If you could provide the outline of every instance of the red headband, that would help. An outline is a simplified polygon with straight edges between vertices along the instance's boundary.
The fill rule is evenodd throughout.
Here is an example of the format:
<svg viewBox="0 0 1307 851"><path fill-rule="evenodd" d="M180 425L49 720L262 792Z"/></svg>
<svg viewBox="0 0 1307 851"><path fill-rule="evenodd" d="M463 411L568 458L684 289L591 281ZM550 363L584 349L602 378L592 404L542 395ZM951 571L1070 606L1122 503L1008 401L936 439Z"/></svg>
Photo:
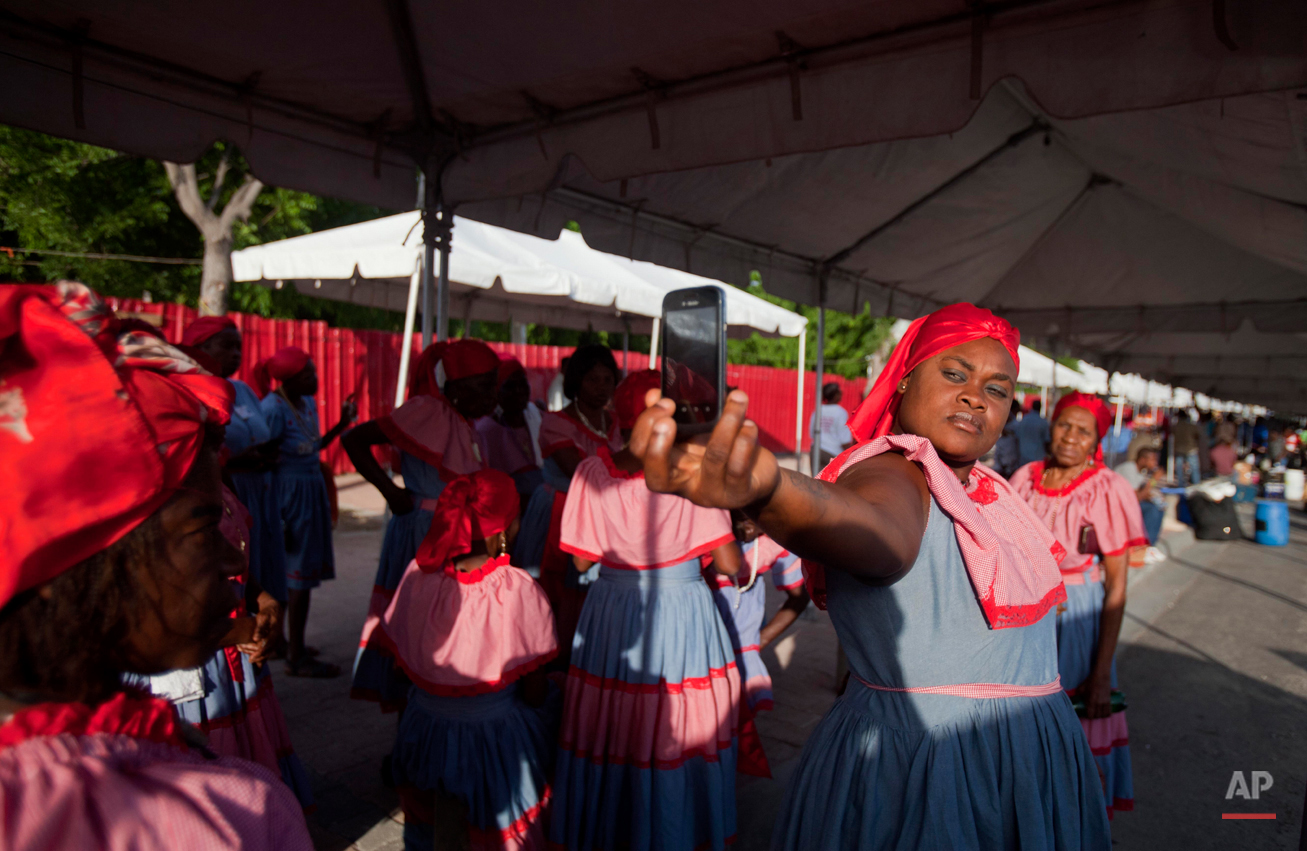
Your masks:
<svg viewBox="0 0 1307 851"><path fill-rule="evenodd" d="M236 323L230 318L226 316L205 316L197 319L188 325L182 335L181 344L185 346L199 346L212 337L229 329L237 329Z"/></svg>
<svg viewBox="0 0 1307 851"><path fill-rule="evenodd" d="M644 370L631 373L618 386L614 395L614 400L619 428L624 429L632 429L639 416L646 409L645 398L649 390L658 389L661 384L661 373L655 370Z"/></svg>
<svg viewBox="0 0 1307 851"><path fill-rule="evenodd" d="M849 423L850 429L857 440L863 441L889 434L902 397L896 390L904 377L923 362L951 348L971 341L988 337L998 340L1007 350L1018 367L1020 335L1017 329L988 310L966 303L956 303L942 308L926 316L913 321L895 348L886 366L877 379L870 393L855 411Z"/></svg>
<svg viewBox="0 0 1307 851"><path fill-rule="evenodd" d="M409 383L409 398L421 395L441 395L436 380L435 372L437 365L442 366L446 380L454 380L486 373L498 373L500 362L498 355L481 340L464 339L434 343L423 351L414 366Z"/></svg>
<svg viewBox="0 0 1307 851"><path fill-rule="evenodd" d="M1055 407L1050 422L1055 422L1067 407L1079 407L1089 412L1095 419L1098 431L1094 457L1095 461L1101 463L1103 459L1101 445L1102 440L1107 436L1114 420L1113 414L1107 405L1096 396L1075 391L1061 397Z"/></svg>
<svg viewBox="0 0 1307 851"><path fill-rule="evenodd" d="M417 552L416 561L424 571L433 572L441 569L455 557L470 552L472 541L484 539L507 529L517 517L520 503L514 480L502 471L486 469L474 473L453 478L441 493L434 508L431 526Z"/></svg>
<svg viewBox="0 0 1307 851"><path fill-rule="evenodd" d="M181 484L203 446L205 421L226 422L234 394L228 382L203 373L190 359L155 336L137 331L122 333L117 319L96 295L81 284L63 283L56 285L7 285L0 288L0 346L7 354L0 366L0 518L0 597L0 607L20 592L40 585L116 542L160 508Z"/></svg>
<svg viewBox="0 0 1307 851"><path fill-rule="evenodd" d="M273 355L257 364L254 372L255 388L261 396L265 396L272 390L272 379L283 381L292 377L305 369L311 361L310 355L300 347L289 346L281 349Z"/></svg>

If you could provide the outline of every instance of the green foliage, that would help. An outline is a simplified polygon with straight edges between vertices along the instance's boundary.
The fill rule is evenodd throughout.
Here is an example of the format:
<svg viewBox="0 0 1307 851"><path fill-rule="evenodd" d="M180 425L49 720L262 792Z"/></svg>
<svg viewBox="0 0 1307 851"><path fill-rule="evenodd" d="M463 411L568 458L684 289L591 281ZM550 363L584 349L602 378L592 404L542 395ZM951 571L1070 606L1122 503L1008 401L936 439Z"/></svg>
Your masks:
<svg viewBox="0 0 1307 851"><path fill-rule="evenodd" d="M5 247L200 259L203 253L203 240L194 225L180 212L161 163L0 124L0 244ZM7 280L50 281L65 278L81 280L105 295L173 301L194 306L198 302L200 267L16 253L13 258L0 251L0 276ZM261 193L247 222L238 222L233 232L235 249L380 217L388 211L270 186ZM230 309L276 318L323 319L340 327L401 329L403 314L307 297L289 288L275 292L255 285L235 284L230 294ZM220 191L219 206L224 205L249 171L239 150L219 142L196 163L202 193L207 199L224 153L232 165Z"/></svg>
<svg viewBox="0 0 1307 851"><path fill-rule="evenodd" d="M857 316L827 308L826 323L825 373L851 378L865 377L868 357L887 339L894 318L872 316L868 306ZM728 361L738 364L751 364L793 369L798 355L798 338L765 338L755 332L748 339L728 341ZM762 287L760 276L755 272L748 292L787 309L798 312L808 318L805 358L807 369L816 369L816 348L817 308L806 306L768 294Z"/></svg>

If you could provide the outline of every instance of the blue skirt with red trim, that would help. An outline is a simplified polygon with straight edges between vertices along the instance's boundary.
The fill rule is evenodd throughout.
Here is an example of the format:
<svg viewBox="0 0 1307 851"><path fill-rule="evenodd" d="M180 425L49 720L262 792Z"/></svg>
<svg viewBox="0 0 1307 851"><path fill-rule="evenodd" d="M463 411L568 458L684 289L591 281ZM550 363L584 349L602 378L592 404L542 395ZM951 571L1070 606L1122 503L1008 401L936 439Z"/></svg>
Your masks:
<svg viewBox="0 0 1307 851"><path fill-rule="evenodd" d="M621 570L603 566L586 599L573 642L571 664L566 682L549 840L570 849L663 849L724 848L735 837L735 772L740 679L729 634L702 579L698 558L674 566L655 570Z"/></svg>
<svg viewBox="0 0 1307 851"><path fill-rule="evenodd" d="M1086 584L1066 584L1066 609L1057 617L1058 659L1062 685L1069 691L1075 689L1089 677L1097 650L1102 609L1105 592L1101 581L1087 581ZM1133 810L1133 786L1126 710L1102 719L1080 719L1104 785L1104 795L1110 818L1115 812ZM1117 686L1116 664L1114 659L1111 677L1113 689Z"/></svg>

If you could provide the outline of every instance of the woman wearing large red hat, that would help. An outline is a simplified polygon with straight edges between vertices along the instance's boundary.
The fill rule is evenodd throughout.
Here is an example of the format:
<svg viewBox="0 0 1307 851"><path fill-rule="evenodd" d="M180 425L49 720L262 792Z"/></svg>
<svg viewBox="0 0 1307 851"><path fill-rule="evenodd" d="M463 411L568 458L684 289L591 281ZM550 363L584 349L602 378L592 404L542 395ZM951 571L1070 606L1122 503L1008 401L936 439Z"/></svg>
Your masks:
<svg viewBox="0 0 1307 851"><path fill-rule="evenodd" d="M747 396L734 391L707 443L676 444L672 405L662 401L638 423L631 447L642 458L649 488L683 495L701 505L744 510L776 543L801 556L813 599L828 610L849 660L851 678L847 689L808 738L775 827L774 849L931 849L944 848L1109 849L1110 835L1097 768L1058 675L1054 610L1066 597L1057 566L1063 547L1000 476L977 463L1002 433L1015 389L1019 335L1015 328L984 309L957 303L913 322L849 426L859 442L835 459L817 480L780 468L774 455L758 445L758 427L745 419Z"/></svg>
<svg viewBox="0 0 1307 851"><path fill-rule="evenodd" d="M500 360L491 348L479 340L465 339L431 344L418 358L409 381L409 399L388 415L358 425L341 442L358 472L381 492L392 512L382 544L375 581L353 670L351 697L379 702L383 712L402 709L411 684L396 667L392 649L378 639L376 630L400 581L431 526L435 504L450 479L484 470L486 454L472 423L493 409ZM391 446L398 450L404 487L398 486L373 456L372 446Z"/></svg>
<svg viewBox="0 0 1307 851"><path fill-rule="evenodd" d="M1081 723L1104 780L1109 813L1133 810L1133 789L1126 712L1120 705L1113 709L1112 695L1116 685L1115 651L1126 605L1127 561L1129 549L1148 544L1138 500L1130 484L1103 463L1101 444L1112 422L1112 412L1098 397L1074 391L1062 397L1053 411L1047 459L1025 465L1013 474L1011 483L1069 553L1060 567L1067 590L1066 609L1058 617L1059 670L1068 693L1083 703Z"/></svg>
<svg viewBox="0 0 1307 851"><path fill-rule="evenodd" d="M211 753L198 731L181 721L170 702L125 687L124 677L199 667L232 632L231 611L241 603L232 580L245 570L222 495L217 454L233 396L229 385L153 335L128 332L94 294L79 284L9 285L0 291L0 517L0 702L0 847L19 849L311 849L299 802L273 772L255 763Z"/></svg>

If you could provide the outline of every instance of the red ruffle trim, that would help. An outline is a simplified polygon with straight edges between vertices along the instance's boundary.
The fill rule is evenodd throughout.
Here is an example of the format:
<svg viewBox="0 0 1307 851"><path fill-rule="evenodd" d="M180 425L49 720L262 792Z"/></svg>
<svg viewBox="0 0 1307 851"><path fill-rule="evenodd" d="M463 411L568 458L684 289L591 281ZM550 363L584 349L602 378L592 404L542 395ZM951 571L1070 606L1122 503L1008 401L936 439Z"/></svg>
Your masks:
<svg viewBox="0 0 1307 851"><path fill-rule="evenodd" d="M459 571L452 565L445 565L444 572L448 575L455 577L460 584L476 584L494 573L501 568L509 564L511 558L507 553L487 561L482 567L467 572Z"/></svg>
<svg viewBox="0 0 1307 851"><path fill-rule="evenodd" d="M1103 556L1116 556L1125 553L1127 550L1138 547L1145 547L1150 545L1146 538L1134 538L1127 541L1124 546L1111 552L1102 553Z"/></svg>
<svg viewBox="0 0 1307 851"><path fill-rule="evenodd" d="M1108 755L1114 750L1118 748L1129 746L1129 738L1124 738L1113 740L1108 747L1091 748L1091 753L1095 756L1104 756Z"/></svg>
<svg viewBox="0 0 1307 851"><path fill-rule="evenodd" d="M20 710L7 722L0 726L0 750L17 745L32 738L65 734L80 736L99 734L117 734L187 749L173 704L165 700L136 692L121 692L94 708L83 703L42 703Z"/></svg>
<svg viewBox="0 0 1307 851"><path fill-rule="evenodd" d="M508 671L502 673L497 681L485 681L464 685L453 685L434 682L416 673L406 664L382 625L378 625L373 637L373 643L385 649L414 684L431 694L444 697L464 697L485 694L502 690L523 677L553 660L558 654L557 648L523 663Z"/></svg>
<svg viewBox="0 0 1307 851"><path fill-rule="evenodd" d="M998 495L993 483L989 478L983 474L978 474L975 487L966 493L973 502L986 505L991 504L997 501Z"/></svg>
<svg viewBox="0 0 1307 851"><path fill-rule="evenodd" d="M470 851L478 851L510 847L515 843L524 843L528 841L533 827L537 830L543 830L540 826L544 812L548 808L552 795L552 787L546 786L539 802L525 812L508 827L501 829L482 829L469 825L468 830Z"/></svg>
<svg viewBox="0 0 1307 851"><path fill-rule="evenodd" d="M1059 542L1055 540L1054 541L1050 548L1050 552L1059 566L1068 555L1064 546Z"/></svg>
<svg viewBox="0 0 1307 851"><path fill-rule="evenodd" d="M659 683L643 684L631 683L615 678L604 678L590 673L575 665L570 666L567 676L581 681L584 685L606 691L613 691L634 694L681 694L686 688L703 690L711 689L711 679L725 679L729 670L738 668L733 659L720 668L711 668L707 676L688 678L673 684L661 679Z"/></svg>
<svg viewBox="0 0 1307 851"><path fill-rule="evenodd" d="M721 758L720 754L731 749L732 741L716 742L716 751L704 747L694 748L683 751L679 757L672 759L659 759L651 761L633 759L629 757L574 749L569 742L559 742L559 749L570 754L575 758L585 760L597 765L628 765L639 769L674 770L681 767L687 762L694 759L701 759L709 763L719 762Z"/></svg>
<svg viewBox="0 0 1307 851"><path fill-rule="evenodd" d="M414 440L397 425L390 416L384 416L377 419L376 423L392 444L401 450L417 458L423 462L437 469L440 476L446 482L459 475L443 466L443 453L436 452Z"/></svg>
<svg viewBox="0 0 1307 851"><path fill-rule="evenodd" d="M733 532L695 548L685 555L677 558L652 565L634 565L614 563L603 556L564 544L560 542L559 547L562 551L579 556L589 561L615 569L632 570L653 570L673 566L696 558L700 558L710 553L718 547L735 540ZM709 562L703 566L708 567Z"/></svg>
<svg viewBox="0 0 1307 851"><path fill-rule="evenodd" d="M1037 622L1044 617L1048 610L1066 600L1066 590L1064 584L1058 584L1047 593L1039 602L1020 606L999 606L994 603L992 589L980 602L992 629L1014 628L1028 626Z"/></svg>
<svg viewBox="0 0 1307 851"><path fill-rule="evenodd" d="M1068 484L1059 489L1047 489L1042 486L1041 481L1045 466L1045 461L1036 461L1031 472L1031 485L1036 492L1046 496L1062 496L1071 492L1090 478L1106 468L1098 463L1092 464Z"/></svg>

